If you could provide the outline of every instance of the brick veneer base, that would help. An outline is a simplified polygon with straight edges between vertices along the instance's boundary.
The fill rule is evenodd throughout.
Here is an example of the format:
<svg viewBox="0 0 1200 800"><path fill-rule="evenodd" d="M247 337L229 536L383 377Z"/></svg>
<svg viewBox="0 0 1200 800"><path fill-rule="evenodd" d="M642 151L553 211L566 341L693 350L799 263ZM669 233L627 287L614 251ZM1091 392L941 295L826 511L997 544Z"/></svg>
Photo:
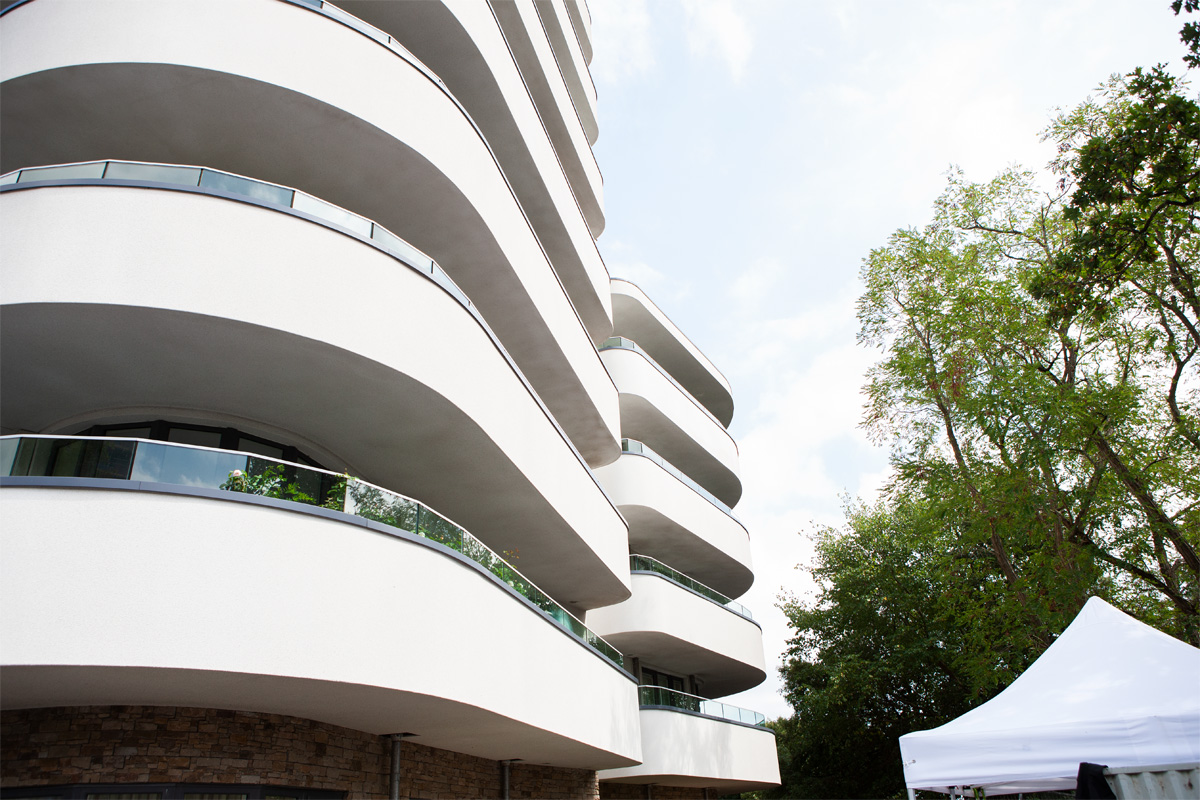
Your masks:
<svg viewBox="0 0 1200 800"><path fill-rule="evenodd" d="M115 706L107 707L68 707L5 711L0 716L0 787L87 783L195 783L262 784L346 791L348 798L380 799L388 797L390 744L384 737L304 719L270 714L196 708ZM402 747L401 797L446 800L453 798L495 798L501 794L501 766L498 762L406 741ZM596 800L600 795L595 771L513 764L510 771L510 798L546 798L554 800Z"/></svg>

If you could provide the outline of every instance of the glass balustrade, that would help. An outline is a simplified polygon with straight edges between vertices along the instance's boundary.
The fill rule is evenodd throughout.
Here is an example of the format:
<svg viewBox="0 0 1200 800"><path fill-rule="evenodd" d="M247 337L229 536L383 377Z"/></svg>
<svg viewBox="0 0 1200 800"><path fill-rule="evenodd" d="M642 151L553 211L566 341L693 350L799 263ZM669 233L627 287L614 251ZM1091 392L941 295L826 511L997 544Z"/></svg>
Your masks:
<svg viewBox="0 0 1200 800"><path fill-rule="evenodd" d="M370 220L300 191L263 181L208 168L165 164L108 160L75 164L34 167L18 170L0 177L0 185L21 185L47 181L123 181L202 190L245 199L263 205L292 210L374 243L390 255L431 278L469 309L472 305L465 294L433 259L386 229Z"/></svg>
<svg viewBox="0 0 1200 800"><path fill-rule="evenodd" d="M622 452L646 457L658 465L721 510L740 524L740 521L732 509L645 444L637 440L627 439L621 439Z"/></svg>
<svg viewBox="0 0 1200 800"><path fill-rule="evenodd" d="M649 572L662 576L675 583L687 588L741 616L753 621L752 613L744 606L732 600L726 596L651 557L634 554L630 554L630 569L634 571Z"/></svg>
<svg viewBox="0 0 1200 800"><path fill-rule="evenodd" d="M391 526L448 547L485 568L578 639L585 642L615 664L622 667L624 656L469 532L417 501L350 476L242 452L138 439L98 437L9 436L0 438L0 477L25 477L97 478L192 487L253 495L343 512Z"/></svg>
<svg viewBox="0 0 1200 800"><path fill-rule="evenodd" d="M760 713L663 687L642 685L639 689L639 702L641 706L665 707L678 709L716 718L765 728L765 716Z"/></svg>

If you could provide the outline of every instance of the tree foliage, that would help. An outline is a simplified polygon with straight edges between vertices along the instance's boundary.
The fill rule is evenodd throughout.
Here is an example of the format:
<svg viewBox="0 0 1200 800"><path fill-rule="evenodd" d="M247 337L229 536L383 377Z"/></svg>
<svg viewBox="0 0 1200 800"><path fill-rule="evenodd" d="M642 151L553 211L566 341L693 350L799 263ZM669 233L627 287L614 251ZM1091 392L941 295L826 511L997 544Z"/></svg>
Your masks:
<svg viewBox="0 0 1200 800"><path fill-rule="evenodd" d="M974 688L968 674L961 669L958 654L973 647L942 597L956 590L947 582L940 509L927 502L849 509L847 530L823 529L816 534L817 560L814 576L822 588L819 602L810 606L793 597L783 607L798 635L791 641L783 674L788 701L798 713L776 729L787 751L780 754L783 786L778 796L835 798L903 796L903 779L897 738L910 730L940 725L968 709Z"/></svg>
<svg viewBox="0 0 1200 800"><path fill-rule="evenodd" d="M1200 107L1178 80L1156 67L1109 81L1099 98L1057 116L1045 135L1058 145L1055 193L1041 193L1036 176L1013 168L980 185L953 171L929 226L898 231L863 261L859 340L882 354L867 378L866 430L890 448L895 475L879 506L851 508L844 527L818 533L813 573L821 590L811 602L789 597L783 604L795 632L783 674L796 718L779 729L789 736L784 796L885 796L903 792L897 736L944 722L1001 690L1052 642L1092 594L1169 633L1200 646L1200 314L1196 270L1200 174Z"/></svg>

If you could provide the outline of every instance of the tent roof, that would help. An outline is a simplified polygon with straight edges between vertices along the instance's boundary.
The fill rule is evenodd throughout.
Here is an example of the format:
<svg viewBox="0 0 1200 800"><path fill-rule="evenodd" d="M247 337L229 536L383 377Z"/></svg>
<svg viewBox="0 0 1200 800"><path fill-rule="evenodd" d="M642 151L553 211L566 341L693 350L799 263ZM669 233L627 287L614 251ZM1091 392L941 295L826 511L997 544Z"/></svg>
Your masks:
<svg viewBox="0 0 1200 800"><path fill-rule="evenodd" d="M907 787L946 791L953 786L982 786L991 794L1074 787L1079 763L1085 761L1119 767L1200 761L1200 650L1137 621L1098 598L1091 598L1068 628L1021 676L995 698L938 728L899 737Z"/></svg>

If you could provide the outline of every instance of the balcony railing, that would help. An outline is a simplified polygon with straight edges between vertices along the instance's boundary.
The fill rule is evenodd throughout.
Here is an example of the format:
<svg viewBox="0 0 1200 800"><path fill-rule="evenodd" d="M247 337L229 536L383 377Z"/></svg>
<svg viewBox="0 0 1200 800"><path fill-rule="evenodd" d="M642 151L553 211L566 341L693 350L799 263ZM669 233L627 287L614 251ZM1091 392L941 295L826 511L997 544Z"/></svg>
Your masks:
<svg viewBox="0 0 1200 800"><path fill-rule="evenodd" d="M607 339L597 350L602 351L612 349L623 349L638 353L681 392L706 416L710 419L724 431L726 427L701 403L664 368L660 365L642 348L634 341L625 337L615 336Z"/></svg>
<svg viewBox="0 0 1200 800"><path fill-rule="evenodd" d="M295 189L210 168L157 163L106 160L20 169L0 176L0 186L29 184L41 182L134 182L139 185L154 184L194 189L245 198L259 204L297 211L368 240L409 266L431 277L469 309L472 304L465 294L433 259L373 221Z"/></svg>
<svg viewBox="0 0 1200 800"><path fill-rule="evenodd" d="M663 687L642 685L639 689L639 702L642 707L664 707L683 710L711 717L758 727L765 727L765 716L760 713Z"/></svg>
<svg viewBox="0 0 1200 800"><path fill-rule="evenodd" d="M630 567L632 571L650 572L662 576L679 585L689 589L706 598L749 620L753 621L753 616L747 608L724 595L651 557L634 554L630 554Z"/></svg>
<svg viewBox="0 0 1200 800"><path fill-rule="evenodd" d="M0 437L0 477L46 477L110 479L203 488L252 495L337 511L380 522L445 546L465 556L500 579L567 632L587 644L621 668L624 656L469 532L419 502L350 476L247 453L140 439L105 437L18 436Z"/></svg>
<svg viewBox="0 0 1200 800"><path fill-rule="evenodd" d="M649 447L640 441L631 439L621 439L622 452L646 457L693 490L736 521L741 522L732 509Z"/></svg>

